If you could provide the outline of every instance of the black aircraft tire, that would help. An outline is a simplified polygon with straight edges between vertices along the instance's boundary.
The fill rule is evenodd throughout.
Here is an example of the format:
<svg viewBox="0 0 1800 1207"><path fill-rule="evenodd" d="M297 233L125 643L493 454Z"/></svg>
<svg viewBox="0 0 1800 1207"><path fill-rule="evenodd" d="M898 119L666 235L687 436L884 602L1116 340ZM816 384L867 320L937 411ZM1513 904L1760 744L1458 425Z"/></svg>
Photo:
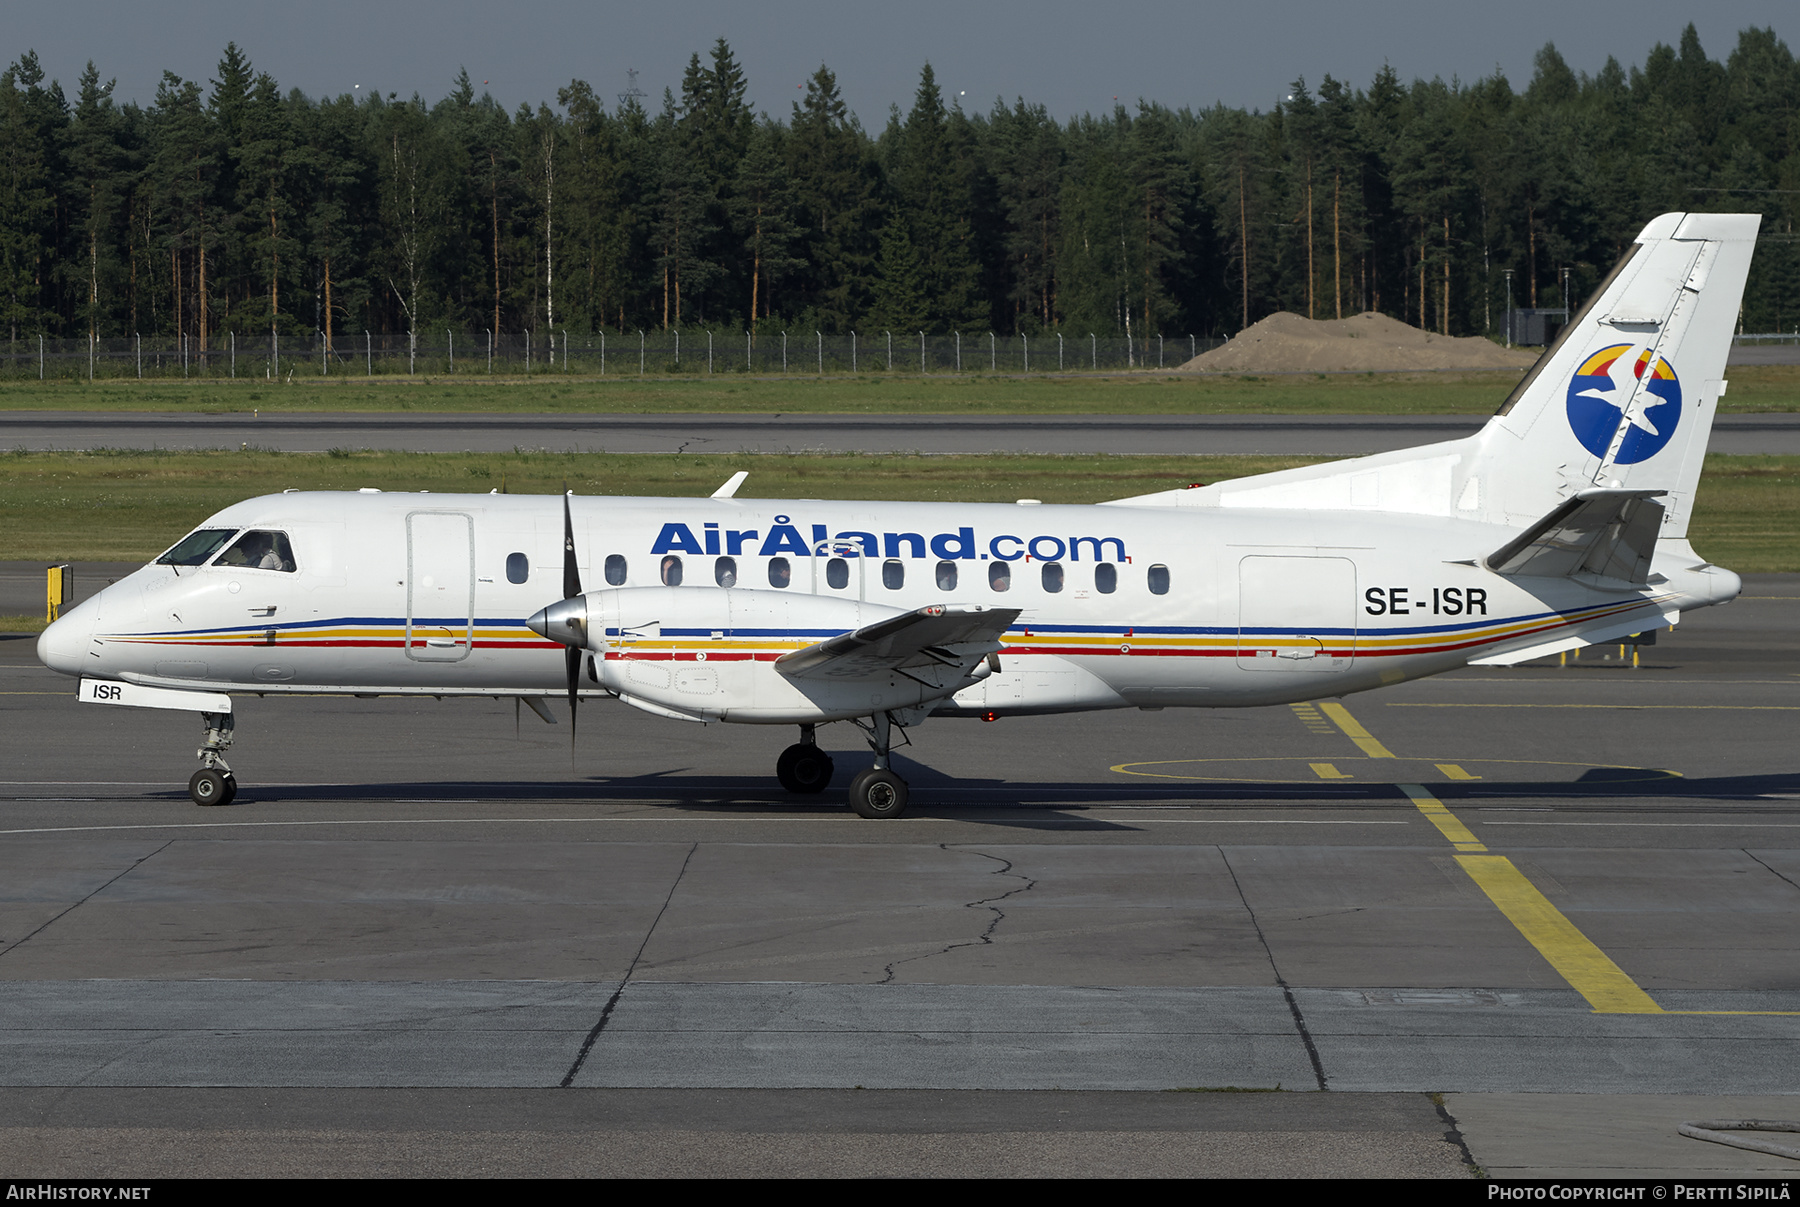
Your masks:
<svg viewBox="0 0 1800 1207"><path fill-rule="evenodd" d="M228 804L234 798L236 786L234 777L215 769L203 768L191 777L188 787L190 797L197 806L220 806Z"/></svg>
<svg viewBox="0 0 1800 1207"><path fill-rule="evenodd" d="M784 750L778 759L776 771L779 782L786 790L798 794L816 794L828 787L835 770L831 757L815 745L801 744L793 745Z"/></svg>
<svg viewBox="0 0 1800 1207"><path fill-rule="evenodd" d="M870 819L891 819L901 817L908 803L908 788L906 782L891 771L870 769L857 776L850 786L848 803L860 816Z"/></svg>

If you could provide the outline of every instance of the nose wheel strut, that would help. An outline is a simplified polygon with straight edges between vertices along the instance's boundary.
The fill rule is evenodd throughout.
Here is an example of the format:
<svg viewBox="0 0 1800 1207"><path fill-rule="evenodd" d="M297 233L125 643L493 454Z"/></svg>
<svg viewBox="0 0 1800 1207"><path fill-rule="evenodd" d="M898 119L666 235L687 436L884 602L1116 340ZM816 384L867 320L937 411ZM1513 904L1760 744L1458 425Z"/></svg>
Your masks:
<svg viewBox="0 0 1800 1207"><path fill-rule="evenodd" d="M233 741L234 717L233 713L201 713L204 730L202 745L196 753L203 765L190 779L188 787L190 797L197 806L229 805L237 793L237 780L222 754Z"/></svg>

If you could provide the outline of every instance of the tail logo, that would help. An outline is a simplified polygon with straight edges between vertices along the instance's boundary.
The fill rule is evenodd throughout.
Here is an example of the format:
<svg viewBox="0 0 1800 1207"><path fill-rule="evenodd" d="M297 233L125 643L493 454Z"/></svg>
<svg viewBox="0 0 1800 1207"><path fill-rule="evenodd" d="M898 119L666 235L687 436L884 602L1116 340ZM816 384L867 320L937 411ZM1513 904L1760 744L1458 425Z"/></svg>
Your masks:
<svg viewBox="0 0 1800 1207"><path fill-rule="evenodd" d="M1605 457L1626 414L1637 385L1649 369L1654 351L1644 347L1634 360L1628 355L1638 348L1632 344L1617 344L1593 353L1575 372L1567 391L1567 417L1573 433L1585 449L1596 456ZM1634 464L1654 456L1668 444L1680 422L1682 393L1677 375L1666 359L1656 356L1654 369L1645 385L1649 403L1632 416L1614 461L1618 464Z"/></svg>

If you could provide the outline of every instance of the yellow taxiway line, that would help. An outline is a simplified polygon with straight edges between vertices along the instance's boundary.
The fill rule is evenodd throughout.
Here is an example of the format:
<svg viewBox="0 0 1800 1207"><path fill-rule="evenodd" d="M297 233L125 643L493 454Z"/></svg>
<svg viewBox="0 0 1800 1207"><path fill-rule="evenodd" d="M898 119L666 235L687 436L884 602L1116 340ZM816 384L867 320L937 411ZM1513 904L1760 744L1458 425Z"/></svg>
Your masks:
<svg viewBox="0 0 1800 1207"><path fill-rule="evenodd" d="M1596 1014L1800 1014L1792 1011L1665 1011L1537 889L1506 856L1494 854L1437 798L1421 784L1396 785L1457 850L1456 861L1490 900L1565 981L1588 1001ZM1373 757L1396 758L1339 704L1325 701L1318 707L1358 746ZM1450 778L1472 778L1458 766L1439 764Z"/></svg>

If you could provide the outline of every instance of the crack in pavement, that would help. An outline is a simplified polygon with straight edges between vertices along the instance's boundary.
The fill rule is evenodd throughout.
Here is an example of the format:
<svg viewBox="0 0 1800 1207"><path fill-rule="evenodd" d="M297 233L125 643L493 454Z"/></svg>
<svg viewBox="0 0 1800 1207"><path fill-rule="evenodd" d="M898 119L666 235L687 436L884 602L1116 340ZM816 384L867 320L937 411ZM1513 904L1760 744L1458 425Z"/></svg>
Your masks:
<svg viewBox="0 0 1800 1207"><path fill-rule="evenodd" d="M992 875L1017 877L1026 883L1001 894L964 903L964 908L972 909L987 908L994 915L984 930L973 939L948 944L935 951L895 961L886 966L883 978L877 984L893 984L896 970L902 964L938 957L960 948L992 944L994 932L1007 915L997 905L1012 896L1035 889L1037 881L1033 878L1013 871L1013 863L1005 858L977 850L964 848L961 852L997 862L1003 866L991 871ZM940 843L938 848L948 853L954 849L947 843Z"/></svg>

